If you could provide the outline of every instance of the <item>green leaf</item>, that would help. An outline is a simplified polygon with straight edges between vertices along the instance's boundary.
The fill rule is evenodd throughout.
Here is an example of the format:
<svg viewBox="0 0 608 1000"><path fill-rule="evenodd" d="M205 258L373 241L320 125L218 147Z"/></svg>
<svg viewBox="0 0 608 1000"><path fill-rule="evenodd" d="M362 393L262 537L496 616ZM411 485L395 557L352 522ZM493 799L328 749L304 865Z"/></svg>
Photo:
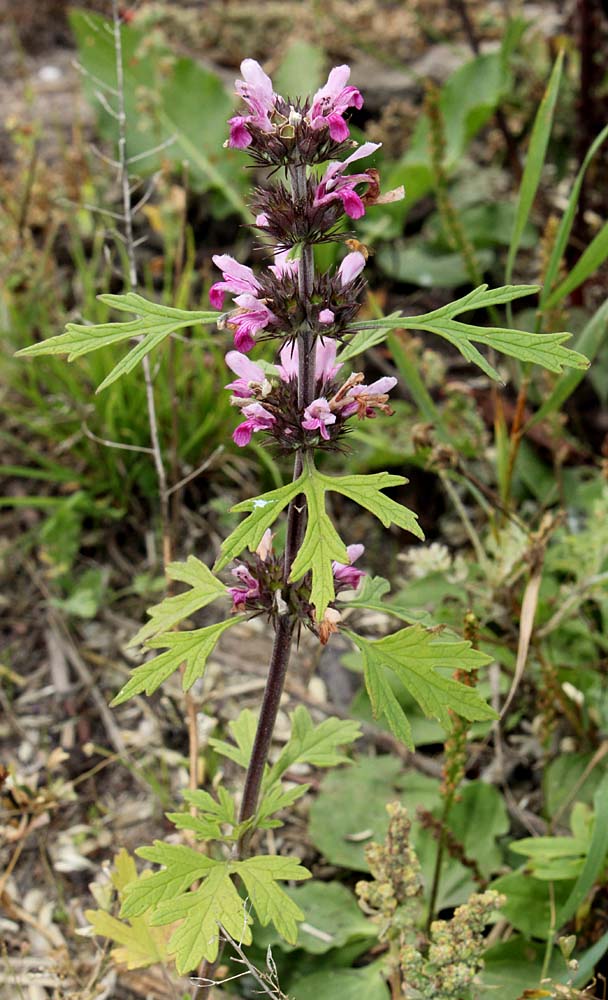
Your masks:
<svg viewBox="0 0 608 1000"><path fill-rule="evenodd" d="M605 775L594 796L595 820L593 832L584 866L568 898L558 910L556 926L561 927L571 919L585 900L606 864L606 856L608 852L608 775Z"/></svg>
<svg viewBox="0 0 608 1000"><path fill-rule="evenodd" d="M224 621L192 631L167 633L156 636L147 643L154 648L168 647L167 651L155 657L133 670L131 677L111 702L112 707L118 705L142 692L150 695L173 673L184 663L186 664L182 685L184 691L188 691L198 677L202 678L207 660L222 633L245 619L243 614Z"/></svg>
<svg viewBox="0 0 608 1000"><path fill-rule="evenodd" d="M390 330L402 325L400 314L395 313L385 317L386 326L381 326L368 329L362 329L356 333L344 348L339 353L337 360L343 363L369 350L373 347L385 340Z"/></svg>
<svg viewBox="0 0 608 1000"><path fill-rule="evenodd" d="M547 882L536 879L520 870L501 877L493 882L490 887L506 895L507 900L500 912L514 927L528 937L546 940L550 933L554 914L550 894L550 887ZM553 885L556 906L559 908L566 900L572 883L556 881Z"/></svg>
<svg viewBox="0 0 608 1000"><path fill-rule="evenodd" d="M147 354L175 331L202 323L216 323L218 312L196 312L172 308L159 303L150 302L139 295L130 292L123 295L100 295L99 300L119 310L138 314L138 319L122 322L112 322L94 325L68 323L64 333L20 350L17 355L30 356L67 354L67 360L71 361L86 354L112 344L138 338L138 342L114 368L98 387L97 392L106 388L118 378L134 369Z"/></svg>
<svg viewBox="0 0 608 1000"><path fill-rule="evenodd" d="M540 180L552 127L554 112L561 79L564 56L564 49L559 54L552 71L550 79L536 116L527 153L525 166L520 188L515 219L506 266L506 280L510 280L523 231L529 216Z"/></svg>
<svg viewBox="0 0 608 1000"><path fill-rule="evenodd" d="M485 997L495 997L501 1000L522 1000L526 990L532 989L541 981L545 944L515 934L510 939L491 946L484 954L484 968L480 977L483 985L481 995ZM555 956L546 974L558 982L564 973L564 960Z"/></svg>
<svg viewBox="0 0 608 1000"><path fill-rule="evenodd" d="M144 625L129 643L129 647L142 644L151 637L161 632L169 631L176 625L220 597L227 593L227 587L211 573L207 566L191 554L185 563L175 562L169 564L166 569L166 576L171 580L187 583L191 589L181 594L166 599L147 610L151 620Z"/></svg>
<svg viewBox="0 0 608 1000"><path fill-rule="evenodd" d="M174 955L178 973L182 975L198 967L203 958L210 962L215 961L219 950L220 926L224 927L228 933L242 943L250 945L252 919L231 878L235 865L228 862L216 862L208 872L199 888L159 904L155 909L151 919L152 926L165 925L181 920L181 924L171 937L168 946L169 953Z"/></svg>
<svg viewBox="0 0 608 1000"><path fill-rule="evenodd" d="M460 253L439 253L430 248L420 244L420 238L416 237L411 240L393 242L383 247L376 256L378 264L384 274L400 282L416 285L425 288L439 287L444 288L452 288L469 283L469 273L467 266ZM481 273L489 270L494 260L494 253L490 250L484 249L476 252L476 259Z"/></svg>
<svg viewBox="0 0 608 1000"><path fill-rule="evenodd" d="M337 881L326 882L314 880L301 886L287 889L287 893L303 912L303 923L299 925L297 941L293 944L285 943L275 932L255 933L255 943L265 948L277 945L284 953L291 953L298 947L313 955L319 956L357 941L361 942L361 950L365 950L378 936L378 930L363 914L352 891Z"/></svg>
<svg viewBox="0 0 608 1000"><path fill-rule="evenodd" d="M591 145L580 168L576 178L556 235L549 261L545 271L543 288L541 293L539 306L541 310L545 308L558 274L559 266L567 246L575 216L576 211L585 174L589 165L595 154L608 136L608 124L599 134Z"/></svg>
<svg viewBox="0 0 608 1000"><path fill-rule="evenodd" d="M321 473L311 463L295 482L236 505L234 511L250 511L249 515L224 542L214 570L219 571L245 548L255 550L266 530L290 501L302 492L307 502L308 518L305 536L291 569L290 582L296 582L310 571L312 575L311 603L315 606L318 621L322 619L328 605L335 597L332 561L348 564L348 554L325 509L325 492L336 492L342 494L371 512L388 528L392 523L423 538L415 513L381 493L384 489L406 483L404 478L386 473L333 477Z"/></svg>
<svg viewBox="0 0 608 1000"><path fill-rule="evenodd" d="M503 853L496 841L509 832L510 824L503 797L495 787L483 781L472 781L462 787L457 800L451 808L448 823L450 829L464 849L466 856L474 860L482 874L486 877L500 870L503 864Z"/></svg>
<svg viewBox="0 0 608 1000"><path fill-rule="evenodd" d="M243 881L250 899L262 926L272 922L281 936L290 943L295 944L298 934L298 922L304 918L303 912L276 882L280 880L293 880L300 881L311 877L311 873L292 858L283 858L275 856L258 856L234 863L234 869Z"/></svg>
<svg viewBox="0 0 608 1000"><path fill-rule="evenodd" d="M189 847L166 844L157 840L153 846L136 849L137 855L152 862L166 866L164 870L133 881L126 886L124 900L121 909L121 917L128 918L139 916L161 903L177 896L189 887L198 879L207 877L208 872L219 863Z"/></svg>
<svg viewBox="0 0 608 1000"><path fill-rule="evenodd" d="M389 1000L390 994L380 966L375 964L361 968L328 970L313 973L294 981L290 988L290 993L294 1000L362 1000Z"/></svg>
<svg viewBox="0 0 608 1000"><path fill-rule="evenodd" d="M302 490L303 476L295 481L272 491L242 502L231 508L234 512L250 511L249 515L222 543L220 554L214 567L214 572L218 572L247 548L254 552L260 542L265 531L271 526L288 503Z"/></svg>
<svg viewBox="0 0 608 1000"><path fill-rule="evenodd" d="M361 608L391 615L408 624L414 624L433 625L432 616L426 611L419 609L411 609L403 607L397 604L382 600L383 596L390 591L390 583L382 577L373 577L366 576L363 581L355 597L343 602L345 607L354 608Z"/></svg>
<svg viewBox="0 0 608 1000"><path fill-rule="evenodd" d="M295 40L286 48L280 65L273 77L275 89L287 98L299 98L317 91L323 85L323 70L325 59L323 48L303 40Z"/></svg>
<svg viewBox="0 0 608 1000"><path fill-rule="evenodd" d="M403 713L395 697L387 697L387 685L383 683L383 671L391 669L418 703L426 715L437 719L446 729L451 726L449 709L469 720L484 720L496 718L496 714L482 699L475 689L464 685L437 672L438 667L469 670L489 663L491 658L473 649L467 641L444 641L437 639L436 633L426 630L421 625L414 625L379 640L369 641L349 631L346 633L363 654L366 681L374 712L385 714L395 734L413 749L409 724L400 719Z"/></svg>
<svg viewBox="0 0 608 1000"><path fill-rule="evenodd" d="M150 926L149 919L145 915L134 917L127 922L121 921L102 909L85 911L85 916L97 934L115 942L119 947L112 948L111 955L117 963L126 965L129 970L144 968L155 963L166 963L168 958L166 932ZM123 847L114 860L114 868L111 875L113 885L121 897L127 884L132 883L138 878L134 861ZM144 873L140 880L147 880L149 873Z"/></svg>
<svg viewBox="0 0 608 1000"><path fill-rule="evenodd" d="M353 742L361 736L360 726L356 722L334 718L329 718L315 726L305 706L298 706L291 715L292 731L288 742L272 768L267 779L269 785L277 780L293 765L305 763L318 767L330 767L349 762L349 758L339 751L339 747Z"/></svg>
<svg viewBox="0 0 608 1000"><path fill-rule="evenodd" d="M340 538L325 509L325 488L316 474L305 484L305 494L307 502L307 524L304 538L292 565L289 579L293 582L304 576L308 571L312 572L312 586L310 599L316 611L317 620L321 621L329 604L335 596L332 560L348 565L350 560L344 543Z"/></svg>
<svg viewBox="0 0 608 1000"><path fill-rule="evenodd" d="M248 767L253 747L257 725L257 716L249 709L243 709L237 718L229 723L228 727L236 745L228 743L218 738L210 738L209 743L218 754L232 760L244 769Z"/></svg>
<svg viewBox="0 0 608 1000"><path fill-rule="evenodd" d="M396 757L388 755L358 757L346 770L329 772L322 782L318 795L311 805L309 831L312 842L328 862L355 871L370 871L365 855L365 846L372 842L383 843L388 829L388 816L385 807L388 802L398 799L414 814L417 806L432 810L440 804L439 781L411 771L404 772L402 762Z"/></svg>

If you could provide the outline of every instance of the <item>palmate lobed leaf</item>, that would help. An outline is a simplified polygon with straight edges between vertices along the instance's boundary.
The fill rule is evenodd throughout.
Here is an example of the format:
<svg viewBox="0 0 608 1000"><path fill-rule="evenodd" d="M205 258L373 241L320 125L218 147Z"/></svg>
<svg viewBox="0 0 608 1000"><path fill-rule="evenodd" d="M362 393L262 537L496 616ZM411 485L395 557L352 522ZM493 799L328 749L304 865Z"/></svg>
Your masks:
<svg viewBox="0 0 608 1000"><path fill-rule="evenodd" d="M153 964L166 962L168 957L167 946L168 933L160 928L151 928L147 915L137 916L126 922L114 917L104 909L85 911L85 916L97 934L114 942L119 946L112 949L111 955L117 963L125 965L130 970L146 967ZM111 873L112 884L121 896L126 886L138 878L134 860L123 847L114 859L114 867ZM150 877L149 872L140 877L144 880Z"/></svg>
<svg viewBox="0 0 608 1000"><path fill-rule="evenodd" d="M303 542L291 567L290 582L297 582L310 571L312 575L311 602L315 608L317 620L321 620L335 595L332 561L348 564L348 554L325 509L325 493L338 492L373 513L386 528L393 524L423 539L423 534L414 513L383 493L384 489L402 485L408 481L403 477L382 473L368 475L330 476L320 473L310 462L299 478L292 483L238 504L232 510L249 512L247 516L223 543L220 555L213 569L217 573L245 549L255 550L267 528L271 526L290 501L300 494L305 494L308 511L308 522Z"/></svg>
<svg viewBox="0 0 608 1000"><path fill-rule="evenodd" d="M139 917L146 912L149 924L154 927L183 921L170 938L167 951L175 956L178 972L182 974L196 967L204 957L211 962L217 957L221 926L232 936L246 944L251 942L251 922L250 903L263 926L273 922L278 932L293 944L297 938L297 921L303 919L303 914L276 882L287 880L299 881L310 878L310 874L296 859L271 856L254 857L241 861L220 861L212 859L192 849L156 842L153 847L141 848L136 852L142 857L165 866L164 870L136 880L126 887L121 916L128 918ZM247 900L240 897L234 882L235 875L241 879L247 892ZM192 883L202 879L200 887L191 890Z"/></svg>
<svg viewBox="0 0 608 1000"><path fill-rule="evenodd" d="M268 785L277 779L294 764L307 763L317 767L330 767L350 761L338 748L352 743L361 736L360 726L357 722L330 717L315 726L306 708L300 705L290 715L292 726L290 738L271 770L268 779Z"/></svg>
<svg viewBox="0 0 608 1000"><path fill-rule="evenodd" d="M104 294L99 296L99 300L118 310L137 314L138 319L122 322L112 322L94 325L68 323L64 333L29 346L17 352L19 356L67 355L67 360L71 361L100 348L136 338L138 342L112 370L99 386L97 392L102 391L123 375L133 370L145 356L171 334L182 328L209 323L214 324L217 320L217 312L184 310L149 301L136 293L130 292L122 295Z"/></svg>
<svg viewBox="0 0 608 1000"><path fill-rule="evenodd" d="M345 632L363 654L365 679L375 716L384 713L393 732L413 750L413 745L409 723L387 681L385 671L391 669L418 703L426 715L437 719L446 729L450 727L450 710L471 721L496 719L496 713L483 700L475 690L437 672L438 667L469 670L490 663L490 658L474 649L468 641L446 641L437 638L437 633L414 624L380 640L370 641L349 631Z"/></svg>
<svg viewBox="0 0 608 1000"><path fill-rule="evenodd" d="M165 646L169 647L166 651L137 667L132 672L131 678L121 689L110 704L116 706L140 693L152 694L162 683L185 663L182 685L184 691L190 690L196 679L203 676L207 661L222 633L237 624L245 620L246 615L237 615L232 618L197 630L162 634L148 641L148 645L157 648Z"/></svg>
<svg viewBox="0 0 608 1000"><path fill-rule="evenodd" d="M185 563L175 562L169 564L166 569L168 579L189 584L191 589L181 594L167 598L147 610L150 619L128 643L129 647L140 645L159 633L169 631L176 625L215 600L227 593L227 587L211 573L207 566L191 554Z"/></svg>

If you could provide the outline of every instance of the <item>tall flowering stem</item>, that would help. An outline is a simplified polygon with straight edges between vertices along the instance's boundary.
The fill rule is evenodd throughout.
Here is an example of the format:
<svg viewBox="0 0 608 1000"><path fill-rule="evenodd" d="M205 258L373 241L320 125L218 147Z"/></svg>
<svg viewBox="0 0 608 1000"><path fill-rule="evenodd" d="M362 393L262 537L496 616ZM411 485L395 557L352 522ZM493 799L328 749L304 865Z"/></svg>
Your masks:
<svg viewBox="0 0 608 1000"><path fill-rule="evenodd" d="M235 432L236 444L246 446L254 433L264 432L281 452L293 454L293 482L298 481L317 448L335 449L351 418L370 418L380 410L389 412L388 393L397 380L386 377L368 387L359 373L337 380L342 365L336 362L337 347L359 307L365 256L358 250L346 254L336 273L314 274L314 244L340 240L339 225L344 218L360 218L378 197L378 182L375 170L348 174L349 165L374 153L379 146L370 142L360 146L349 137L346 113L364 103L358 90L348 84L350 72L346 65L333 69L326 84L311 98L292 103L274 92L273 83L256 61L248 59L241 64L242 77L235 85L249 112L231 118L228 145L247 151L257 164L284 172L285 180L255 190L253 201L257 227L271 245L275 262L259 274L225 254L213 258L223 277L210 288L211 304L222 310L226 293L233 294L234 307L220 321L233 330L236 350L227 353L227 364L238 377L227 386L244 419ZM289 502L284 556L275 556L269 531L251 561L240 561L233 571L240 585L231 588L235 611L266 612L276 632L266 686L240 810L241 823L255 816L296 628L307 627L326 643L340 616L336 608L327 607L319 622L311 596L310 578L294 584L290 575L303 541L307 524L306 498L299 494ZM272 373L246 357L259 339L280 339L279 362ZM335 590L357 586L364 572L334 561ZM246 831L235 846L235 855L243 856L249 835ZM346 551L351 562L362 554L363 546L349 546Z"/></svg>

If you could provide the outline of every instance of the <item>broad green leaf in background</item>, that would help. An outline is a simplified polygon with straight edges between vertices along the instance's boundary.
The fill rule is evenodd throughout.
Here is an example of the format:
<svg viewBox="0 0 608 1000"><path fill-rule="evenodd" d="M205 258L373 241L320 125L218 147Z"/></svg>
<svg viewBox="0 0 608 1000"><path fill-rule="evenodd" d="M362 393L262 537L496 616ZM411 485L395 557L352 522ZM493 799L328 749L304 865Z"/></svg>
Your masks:
<svg viewBox="0 0 608 1000"><path fill-rule="evenodd" d="M485 703L476 690L438 672L437 667L470 670L490 663L490 658L474 649L468 641L447 641L438 639L437 634L417 624L376 641L366 640L350 631L345 632L363 653L366 684L375 715L384 714L396 736L413 750L413 743L409 724L398 701L387 682L385 670L392 671L416 700L427 716L435 718L446 728L451 726L449 709L469 720L484 720L496 718L496 713Z"/></svg>
<svg viewBox="0 0 608 1000"><path fill-rule="evenodd" d="M525 990L538 989L542 973L545 950L545 944L516 934L508 940L491 946L484 954L484 968L480 976L483 986L482 995L503 1000L522 1000ZM555 954L547 973L555 981L563 981L564 973L564 960Z"/></svg>
<svg viewBox="0 0 608 1000"><path fill-rule="evenodd" d="M506 265L506 281L510 282L514 264L523 231L529 216L540 180L552 127L555 107L560 84L564 57L563 48L554 65L548 85L535 119L527 154L525 166L520 188L515 218Z"/></svg>
<svg viewBox="0 0 608 1000"><path fill-rule="evenodd" d="M173 673L184 663L186 664L182 685L184 691L188 691L198 677L202 677L208 659L222 633L245 619L245 615L237 615L232 618L197 630L162 634L148 640L148 645L154 648L168 647L167 651L162 653L134 669L130 679L117 694L110 705L116 706L142 692L150 695Z"/></svg>
<svg viewBox="0 0 608 1000"><path fill-rule="evenodd" d="M256 943L264 947L277 945L282 951L289 953L300 947L312 955L325 954L333 949L341 948L357 940L362 942L363 949L378 937L377 927L364 916L352 891L338 881L326 882L314 880L295 888L289 888L285 891L303 912L303 921L300 925L296 942L289 944L276 933L270 930L262 934L256 934Z"/></svg>
<svg viewBox="0 0 608 1000"><path fill-rule="evenodd" d="M507 834L510 827L509 819L502 795L494 786L482 781L473 781L463 786L459 791L457 800L451 808L448 823L450 829L464 849L466 856L474 860L482 874L487 877L499 870L503 862L503 854L497 842L499 838Z"/></svg>
<svg viewBox="0 0 608 1000"><path fill-rule="evenodd" d="M195 326L199 324L214 324L217 320L217 312L202 311L198 312L172 308L162 304L148 301L136 293L131 292L121 295L100 294L99 299L117 310L137 314L138 319L122 322L113 322L95 325L68 323L64 333L19 350L18 355L29 356L67 354L68 362L107 345L135 339L139 341L112 370L99 386L97 392L106 388L119 378L133 370L149 352L158 346L171 334L182 328Z"/></svg>
<svg viewBox="0 0 608 1000"><path fill-rule="evenodd" d="M168 957L167 946L168 932L151 926L147 915L134 916L126 922L114 917L104 909L85 911L85 916L97 934L114 942L119 946L111 950L112 958L119 964L124 964L130 970L146 967L153 964L166 963ZM138 879L134 860L124 848L116 855L111 875L113 886L121 896L127 884L132 884ZM140 880L146 881L149 876L147 872Z"/></svg>
<svg viewBox="0 0 608 1000"><path fill-rule="evenodd" d="M404 772L402 761L391 755L361 756L348 768L339 772L330 772L322 781L318 795L311 805L309 832L313 843L329 863L360 872L370 871L363 851L370 842L383 843L388 829L388 815L385 808L386 804L397 799L405 805L413 817L418 806L431 810L440 804L439 781L413 771Z"/></svg>
<svg viewBox="0 0 608 1000"><path fill-rule="evenodd" d="M227 119L231 116L236 100L230 96L217 75L190 58L175 57L167 47L149 49L149 33L126 24L122 29L122 41L127 123L127 153L130 158L137 157L135 170L139 173L154 173L168 162L180 167L187 160L189 168L189 182L201 191L210 190L219 194L224 213L229 210L250 222L250 214L241 196L248 182L238 151L221 148L228 134ZM70 14L70 24L77 43L79 59L85 71L84 88L91 103L98 111L103 134L110 140L116 140L117 128L115 119L103 109L96 95L104 86L116 89L116 67L113 35L106 20L94 13L75 11ZM109 105L114 101L109 90L105 96Z"/></svg>
<svg viewBox="0 0 608 1000"><path fill-rule="evenodd" d="M325 57L323 49L318 46L304 40L296 40L291 42L284 52L284 56L278 69L273 75L274 90L287 98L297 99L316 92L323 85L325 77L323 72Z"/></svg>
<svg viewBox="0 0 608 1000"><path fill-rule="evenodd" d="M501 908L501 913L513 926L527 937L545 940L550 936L552 924L552 908L549 883L537 879L519 869L495 880L489 887L506 895L506 902ZM559 909L568 897L572 882L561 881L553 883L556 907Z"/></svg>
<svg viewBox="0 0 608 1000"><path fill-rule="evenodd" d="M390 1000L390 993L384 978L381 965L375 964L355 969L347 969L327 970L311 974L295 981L290 987L290 993L294 1000L363 1000Z"/></svg>
<svg viewBox="0 0 608 1000"><path fill-rule="evenodd" d="M378 265L384 274L400 282L417 285L424 288L452 288L469 283L469 274L466 263L459 252L440 253L420 244L418 236L411 241L394 241L381 248L376 257ZM488 271L494 259L494 254L488 250L479 250L475 256L481 272Z"/></svg>

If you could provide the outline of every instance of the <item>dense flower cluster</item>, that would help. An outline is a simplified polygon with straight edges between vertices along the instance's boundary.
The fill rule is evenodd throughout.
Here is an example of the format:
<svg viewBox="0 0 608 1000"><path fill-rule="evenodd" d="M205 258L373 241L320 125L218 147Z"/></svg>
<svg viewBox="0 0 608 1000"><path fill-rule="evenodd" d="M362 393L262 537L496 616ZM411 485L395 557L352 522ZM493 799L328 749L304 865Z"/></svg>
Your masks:
<svg viewBox="0 0 608 1000"><path fill-rule="evenodd" d="M265 614L271 618L285 611L283 560L273 551L273 536L269 528L249 560L240 559L231 572L237 583L228 588L235 612L250 612L254 614ZM364 554L364 547L361 543L346 547L350 562L346 565L333 560L332 566L336 593L357 589L366 572L352 565ZM291 609L299 620L309 627L317 629L309 599L309 582L305 579L298 587L292 588L288 596L293 605ZM327 636L336 629L330 626L336 624L340 616L337 612L329 614L324 630Z"/></svg>
<svg viewBox="0 0 608 1000"><path fill-rule="evenodd" d="M246 151L258 164L284 168L286 177L255 190L252 204L256 227L274 247L273 263L256 271L225 253L212 258L222 276L210 288L211 305L222 311L217 324L234 332L234 349L226 354L226 364L236 377L226 386L242 418L232 436L239 447L247 446L255 433L263 432L284 452L307 452L316 448L335 449L353 419L373 418L380 412L391 414L387 396L397 383L392 376L366 382L362 372L347 373L337 357L337 346L351 334L350 326L357 313L364 286L365 253L352 247L336 269L315 274L312 248L315 243L344 240L343 221L361 219L369 205L400 197L400 191L380 197L377 171L361 168L361 162L379 150L378 143L357 144L350 137L347 117L351 109L361 109L363 101L358 89L349 83L349 66L332 68L326 83L310 99L295 101L277 94L269 77L255 60L245 59L235 88L246 109L230 119L228 146ZM256 551L233 568L235 583L230 589L234 610L266 614L271 618L288 612L317 633L324 643L337 628L341 613L333 606L328 607L322 621L317 621L310 600L310 578L285 586L285 560L274 553L269 531ZM334 593L356 589L365 573L353 565L363 554L363 545L348 545L349 564L333 563ZM275 364L259 363L247 356L259 342L272 339L281 341Z"/></svg>
<svg viewBox="0 0 608 1000"><path fill-rule="evenodd" d="M233 433L234 442L241 447L249 443L254 432L267 431L284 451L305 447L332 445L346 428L346 422L352 417L374 417L377 411L391 413L387 395L397 382L394 377L383 377L366 386L361 373L352 374L340 385L335 377L343 366L336 362L336 340L321 338L317 339L315 363L316 397L303 410L299 409L297 388L298 366L298 346L293 342L285 344L280 353L280 364L263 368L238 351L231 351L226 356L226 364L239 377L225 386L233 392L232 403L239 408L244 419Z"/></svg>

